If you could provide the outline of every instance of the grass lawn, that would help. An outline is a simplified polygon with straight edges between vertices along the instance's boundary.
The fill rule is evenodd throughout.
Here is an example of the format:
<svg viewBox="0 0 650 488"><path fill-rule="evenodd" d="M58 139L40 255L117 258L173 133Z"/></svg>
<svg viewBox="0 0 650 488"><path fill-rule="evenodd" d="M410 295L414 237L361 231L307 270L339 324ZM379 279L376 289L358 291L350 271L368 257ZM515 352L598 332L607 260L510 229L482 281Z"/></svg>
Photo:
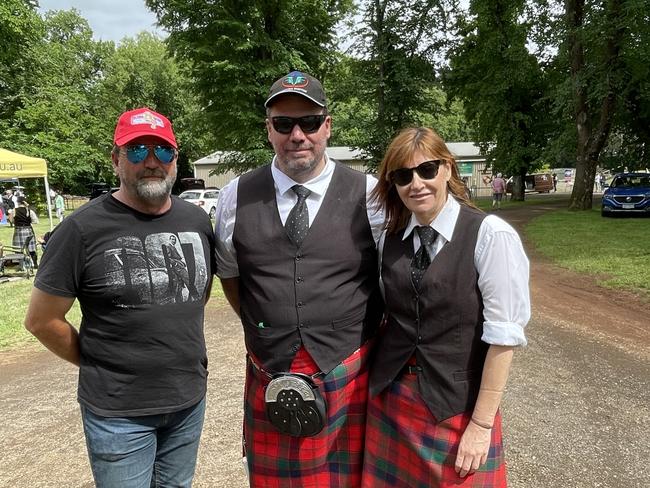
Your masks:
<svg viewBox="0 0 650 488"><path fill-rule="evenodd" d="M0 303L0 349L4 349L31 341L36 341L30 333L24 329L23 323L32 288L33 280L22 279L16 281L0 283L0 289L3 299ZM7 245L12 245L14 228L7 225L0 225L0 243ZM33 225L37 238L49 230L49 221L46 216L39 216L39 224ZM69 320L74 324L78 324L81 316L78 304L76 302L68 315ZM53 222L55 226L58 221L55 217ZM39 259L41 252L40 247L38 247Z"/></svg>
<svg viewBox="0 0 650 488"><path fill-rule="evenodd" d="M598 208L588 212L573 212L562 210L545 214L535 219L526 226L525 230L527 235L541 253L560 265L575 271L592 275L599 284L606 287L629 290L639 294L642 298L650 300L650 245L650 218L602 218Z"/></svg>

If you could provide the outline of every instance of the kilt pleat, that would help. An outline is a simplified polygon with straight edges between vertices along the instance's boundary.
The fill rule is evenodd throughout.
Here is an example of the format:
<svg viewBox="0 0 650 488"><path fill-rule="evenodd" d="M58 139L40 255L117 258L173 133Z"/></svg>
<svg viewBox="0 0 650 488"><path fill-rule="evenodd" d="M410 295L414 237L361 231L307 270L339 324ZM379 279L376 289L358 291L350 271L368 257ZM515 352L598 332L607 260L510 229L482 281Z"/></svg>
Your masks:
<svg viewBox="0 0 650 488"><path fill-rule="evenodd" d="M12 246L18 248L22 248L30 235L32 238L28 246L28 252L36 252L36 241L33 229L31 226L23 226L21 227L15 227L13 237Z"/></svg>
<svg viewBox="0 0 650 488"><path fill-rule="evenodd" d="M381 393L373 398L369 399L367 421L362 486L368 488L396 487L401 488L459 487L466 488L506 488L506 469L503 451L501 417L499 412L495 419L487 462L474 473L462 478L455 472L454 465L461 437L471 418L471 412L462 413L438 423L420 396L417 387L417 375L412 374L401 376Z"/></svg>
<svg viewBox="0 0 650 488"><path fill-rule="evenodd" d="M310 488L358 488L361 482L368 388L368 364L369 344L366 344L322 378L315 379L327 404L327 422L322 432L312 437L294 437L280 433L267 419L264 398L265 388L269 381L249 361L246 380L244 423L244 448L248 463L250 486L273 488L297 487ZM290 370L312 375L319 370L304 348L298 352Z"/></svg>

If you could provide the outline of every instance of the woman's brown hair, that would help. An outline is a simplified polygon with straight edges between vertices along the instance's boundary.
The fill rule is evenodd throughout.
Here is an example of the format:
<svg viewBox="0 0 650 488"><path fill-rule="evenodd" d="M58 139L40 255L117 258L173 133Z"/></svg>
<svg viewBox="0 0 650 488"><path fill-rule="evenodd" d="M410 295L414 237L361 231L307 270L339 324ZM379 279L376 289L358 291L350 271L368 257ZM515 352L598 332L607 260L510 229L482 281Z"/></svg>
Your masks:
<svg viewBox="0 0 650 488"><path fill-rule="evenodd" d="M435 159L439 159L449 164L451 171L451 176L447 184L447 191L453 195L460 203L475 208L477 207L468 199L465 186L460 177L455 160L441 137L433 129L422 127L415 127L402 130L391 142L379 167L378 183L372 193L372 199L384 206L386 214L385 226L390 235L407 226L411 213L401 200L391 179L392 171L404 167L413 157L417 152Z"/></svg>

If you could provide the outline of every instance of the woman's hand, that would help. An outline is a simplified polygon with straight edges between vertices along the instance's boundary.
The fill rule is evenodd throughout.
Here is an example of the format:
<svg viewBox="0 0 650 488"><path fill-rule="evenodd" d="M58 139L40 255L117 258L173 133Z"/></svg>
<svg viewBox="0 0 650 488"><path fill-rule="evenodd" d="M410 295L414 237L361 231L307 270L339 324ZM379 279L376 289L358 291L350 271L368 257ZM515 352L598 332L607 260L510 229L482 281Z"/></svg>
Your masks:
<svg viewBox="0 0 650 488"><path fill-rule="evenodd" d="M461 438L455 463L455 471L462 477L475 472L482 465L486 462L490 445L492 429L479 426L472 421L470 421Z"/></svg>

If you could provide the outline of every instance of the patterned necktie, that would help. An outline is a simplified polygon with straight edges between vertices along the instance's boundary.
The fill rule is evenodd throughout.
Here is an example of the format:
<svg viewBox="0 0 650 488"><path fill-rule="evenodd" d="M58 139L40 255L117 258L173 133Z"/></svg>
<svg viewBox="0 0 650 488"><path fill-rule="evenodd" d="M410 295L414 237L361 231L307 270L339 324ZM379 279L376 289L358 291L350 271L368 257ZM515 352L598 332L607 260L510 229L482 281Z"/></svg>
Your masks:
<svg viewBox="0 0 650 488"><path fill-rule="evenodd" d="M432 261L427 248L430 247L435 240L437 233L434 229L429 226L417 226L416 230L420 239L420 247L414 256L411 262L411 275L412 281L416 289L419 289L420 282L426 270Z"/></svg>
<svg viewBox="0 0 650 488"><path fill-rule="evenodd" d="M295 192L298 197L297 202L291 210L285 224L285 228L288 235L292 242L294 242L296 246L300 246L309 228L309 218L308 209L306 203L306 199L311 193L311 191L301 185L294 185L291 189Z"/></svg>

